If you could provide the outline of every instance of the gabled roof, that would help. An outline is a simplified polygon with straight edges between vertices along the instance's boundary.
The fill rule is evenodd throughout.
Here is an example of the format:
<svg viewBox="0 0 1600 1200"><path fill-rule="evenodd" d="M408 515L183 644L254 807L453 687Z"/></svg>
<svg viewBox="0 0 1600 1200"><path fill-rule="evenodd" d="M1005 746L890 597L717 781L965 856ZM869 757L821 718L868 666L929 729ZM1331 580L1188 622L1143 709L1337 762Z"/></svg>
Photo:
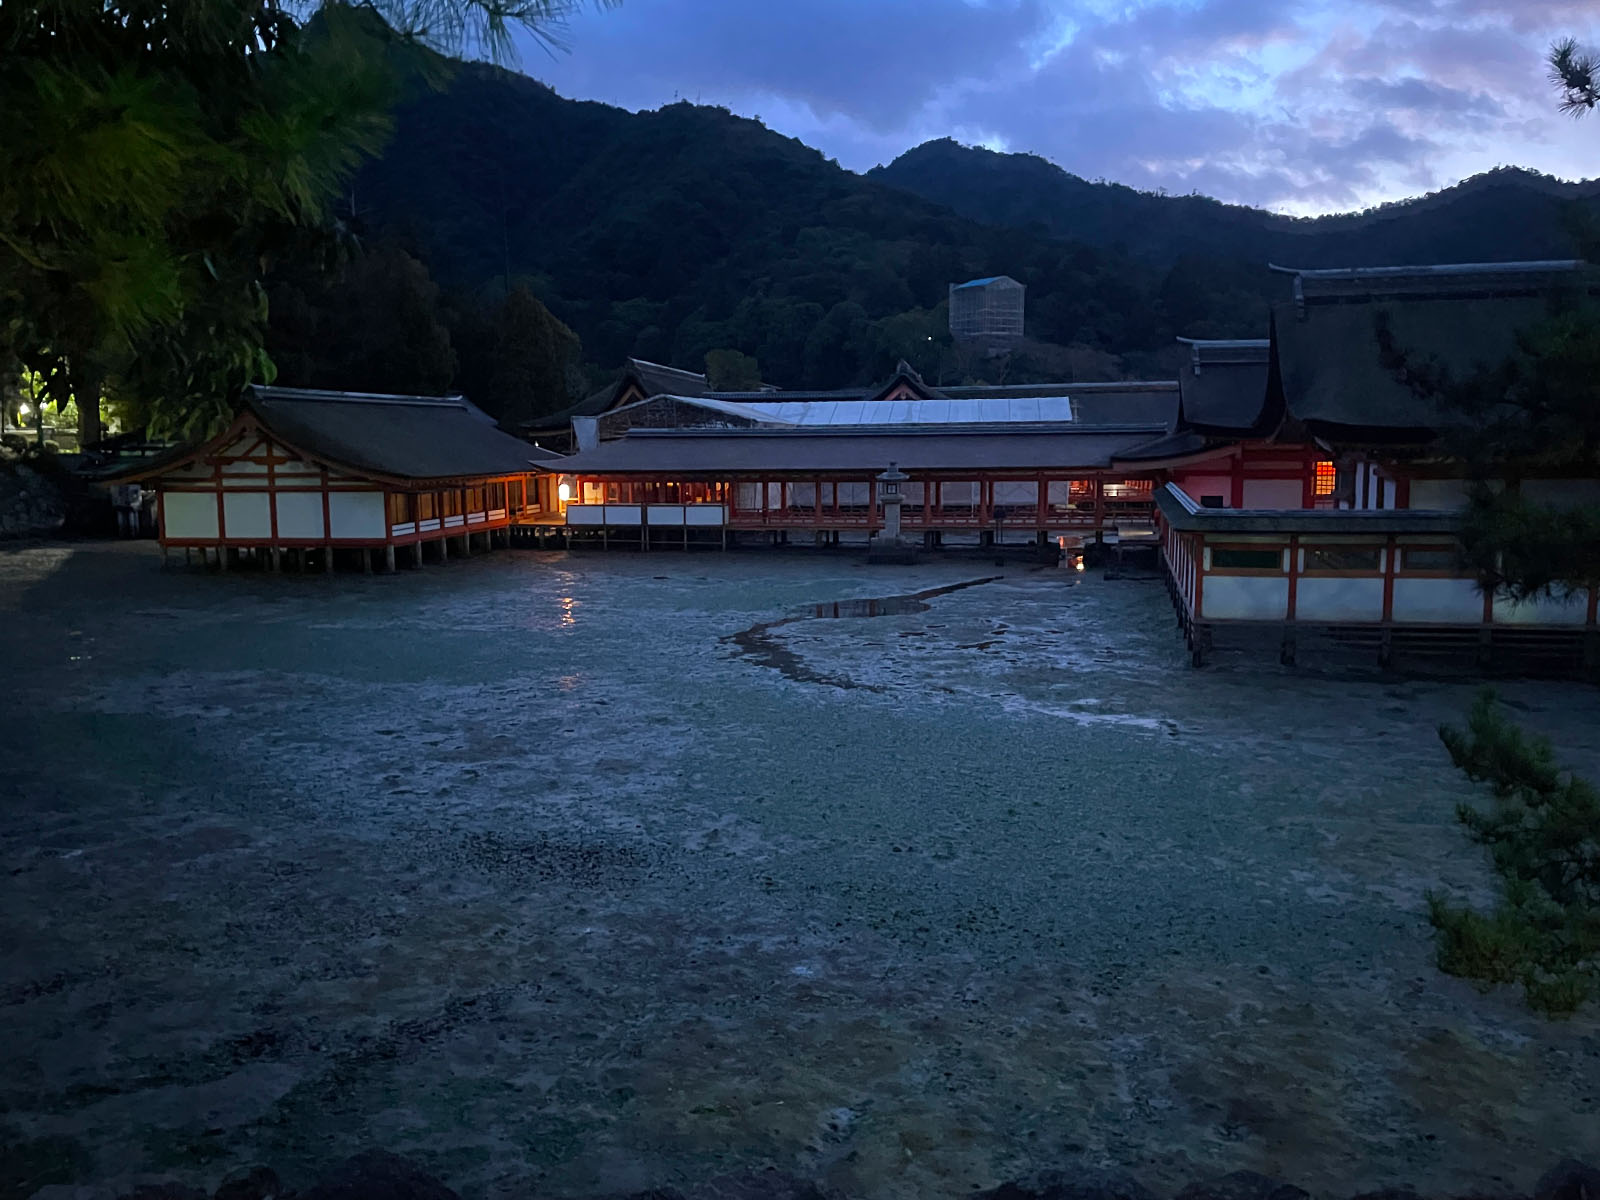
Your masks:
<svg viewBox="0 0 1600 1200"><path fill-rule="evenodd" d="M1600 295L1600 274L1580 262L1477 264L1299 273L1296 299L1273 307L1274 385L1289 415L1305 423L1313 434L1407 441L1427 441L1453 422L1453 415L1439 411L1433 397L1417 393L1384 359L1379 330L1385 326L1395 348L1415 367L1437 369L1458 380L1501 365L1516 351L1518 333L1547 319L1554 307L1576 294Z"/></svg>
<svg viewBox="0 0 1600 1200"><path fill-rule="evenodd" d="M623 378L632 377L638 381L647 396L672 392L679 393L701 394L711 389L706 375L637 358L628 358Z"/></svg>
<svg viewBox="0 0 1600 1200"><path fill-rule="evenodd" d="M420 397L253 386L244 401L266 429L300 452L361 472L409 480L456 478L525 472L560 458L501 431L487 414L460 397Z"/></svg>
<svg viewBox="0 0 1600 1200"><path fill-rule="evenodd" d="M1267 404L1271 345L1270 339L1206 340L1179 338L1189 349L1191 356L1180 372L1179 383L1181 396L1180 427L1221 436L1243 436L1268 432L1263 427Z"/></svg>
<svg viewBox="0 0 1600 1200"><path fill-rule="evenodd" d="M907 470L1063 470L1104 467L1120 452L1151 440L1149 430L1029 431L990 430L953 432L925 428L894 430L797 430L675 431L633 430L625 438L604 442L563 462L561 470L575 474L658 473L713 475L770 472L859 473L884 471L892 462Z"/></svg>
<svg viewBox="0 0 1600 1200"><path fill-rule="evenodd" d="M698 397L674 396L663 398L770 427L797 428L868 428L887 426L1010 425L1021 424L1050 425L1074 422L1073 400L1066 395L969 399L934 398L886 401L856 399L832 400L790 400L784 392L784 399L730 401L719 395Z"/></svg>
<svg viewBox="0 0 1600 1200"><path fill-rule="evenodd" d="M927 385L921 375L906 360L900 359L897 364L895 372L888 382L867 394L864 399L870 402L884 401L894 397L902 399L908 396L918 399L926 399L936 394L934 390Z"/></svg>
<svg viewBox="0 0 1600 1200"><path fill-rule="evenodd" d="M617 408L630 387L635 387L645 399L661 395L703 396L707 395L758 396L778 391L777 386L764 384L755 392L727 393L713 392L706 375L645 360L631 357L626 360L621 374L617 380L591 393L582 400L560 411L526 422L521 428L530 433L566 428L574 417L597 416Z"/></svg>
<svg viewBox="0 0 1600 1200"><path fill-rule="evenodd" d="M488 415L459 396L431 397L256 386L246 389L239 416L251 414L266 432L295 452L354 474L399 481L450 480L533 472L560 461L561 457L501 431ZM156 477L175 466L222 449L237 433L238 419L231 429L213 438L176 447L164 455L132 464L107 478L129 480Z"/></svg>

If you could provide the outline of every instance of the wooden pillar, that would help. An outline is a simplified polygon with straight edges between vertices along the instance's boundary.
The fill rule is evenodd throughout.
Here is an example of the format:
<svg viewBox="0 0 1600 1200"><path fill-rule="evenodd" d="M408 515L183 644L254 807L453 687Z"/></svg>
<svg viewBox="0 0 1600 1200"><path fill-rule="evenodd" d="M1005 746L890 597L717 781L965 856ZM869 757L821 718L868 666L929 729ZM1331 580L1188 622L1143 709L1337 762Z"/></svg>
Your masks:
<svg viewBox="0 0 1600 1200"><path fill-rule="evenodd" d="M396 550L393 543L386 545L384 552L385 572L391 574L396 572Z"/></svg>
<svg viewBox="0 0 1600 1200"><path fill-rule="evenodd" d="M361 556L361 574L372 574L372 551L368 547L363 547L360 552Z"/></svg>
<svg viewBox="0 0 1600 1200"><path fill-rule="evenodd" d="M449 557L448 537L442 537L438 539L438 543L440 550L441 561L448 561Z"/></svg>

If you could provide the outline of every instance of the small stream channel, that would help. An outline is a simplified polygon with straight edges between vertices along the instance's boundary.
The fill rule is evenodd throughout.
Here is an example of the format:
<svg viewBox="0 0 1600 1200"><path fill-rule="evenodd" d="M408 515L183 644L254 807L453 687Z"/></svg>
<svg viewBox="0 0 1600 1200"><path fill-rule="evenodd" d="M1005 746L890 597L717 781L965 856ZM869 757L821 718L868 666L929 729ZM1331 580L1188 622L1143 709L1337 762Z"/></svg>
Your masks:
<svg viewBox="0 0 1600 1200"><path fill-rule="evenodd" d="M846 676L826 674L809 667L796 653L780 644L772 635L774 630L802 621L818 619L869 618L917 613L930 610L933 598L999 581L1004 576L990 576L927 589L915 593L876 598L847 599L818 603L802 611L771 621L759 623L720 640L736 647L736 656L748 658L758 665L773 668L791 680L850 690L884 691L881 686L859 683Z"/></svg>

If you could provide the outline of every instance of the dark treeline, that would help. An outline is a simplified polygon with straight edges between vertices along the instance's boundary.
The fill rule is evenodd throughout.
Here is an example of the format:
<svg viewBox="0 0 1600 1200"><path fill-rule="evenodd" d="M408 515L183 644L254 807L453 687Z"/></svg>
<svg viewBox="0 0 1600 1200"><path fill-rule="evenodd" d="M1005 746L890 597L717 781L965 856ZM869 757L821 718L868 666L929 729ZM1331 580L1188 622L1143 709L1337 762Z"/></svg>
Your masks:
<svg viewBox="0 0 1600 1200"><path fill-rule="evenodd" d="M277 270L269 287L270 317L267 347L277 369L276 383L288 386L396 393L439 394L461 391L502 422L515 424L563 407L590 383L581 369L579 339L523 285L491 293L444 293L421 260L396 240L382 239L353 247L340 263L310 262Z"/></svg>
<svg viewBox="0 0 1600 1200"><path fill-rule="evenodd" d="M444 92L417 92L399 111L396 133L383 156L365 167L354 191L354 211L372 229L398 232L452 294L503 293L506 277L525 286L579 336L591 383L630 355L701 369L709 351L729 348L757 358L763 378L791 386L839 386L882 378L900 357L951 383L994 366L955 357L946 342L947 284L983 274L1007 273L1028 284L1029 351L1004 365L1012 381L1042 376L1113 377L1170 369L1173 336L1261 336L1270 301L1285 296L1283 282L1266 268L1270 257L1307 265L1503 258L1571 252L1558 217L1566 191L1537 177L1507 172L1422 201L1360 216L1295 221L1196 197L1164 197L1076 180L1041 160L930 143L867 179L844 170L811 148L723 110L679 103L639 115L596 103L565 100L534 80L482 66L466 66ZM1062 191L1092 199L1067 205Z"/></svg>

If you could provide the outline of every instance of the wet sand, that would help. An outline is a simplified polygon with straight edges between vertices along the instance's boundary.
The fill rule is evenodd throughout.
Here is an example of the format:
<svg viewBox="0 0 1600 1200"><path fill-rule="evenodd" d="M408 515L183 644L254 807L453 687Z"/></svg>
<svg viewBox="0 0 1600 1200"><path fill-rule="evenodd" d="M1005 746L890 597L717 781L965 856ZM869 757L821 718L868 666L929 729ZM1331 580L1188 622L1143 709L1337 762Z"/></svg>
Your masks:
<svg viewBox="0 0 1600 1200"><path fill-rule="evenodd" d="M1487 898L1491 880L1452 818L1471 788L1452 771L1433 729L1465 712L1474 684L1280 668L1268 657L1191 671L1161 586L974 561L871 570L849 557L508 553L394 577L162 574L149 544L0 551L0 895L0 1195L28 1196L45 1184L174 1178L205 1185L248 1161L270 1161L295 1184L329 1161L373 1144L422 1159L472 1200L585 1194L694 1180L737 1165L772 1163L866 1197L957 1196L1029 1169L1083 1161L1124 1164L1158 1191L1222 1170L1255 1168L1331 1196L1404 1182L1434 1193L1522 1189L1561 1154L1600 1157L1600 1021L1541 1022L1508 991L1485 996L1435 971L1422 894L1433 886ZM1529 682L1501 688L1527 725L1551 735L1564 761L1600 775L1600 691ZM938 592L905 610L871 617L834 601Z"/></svg>

